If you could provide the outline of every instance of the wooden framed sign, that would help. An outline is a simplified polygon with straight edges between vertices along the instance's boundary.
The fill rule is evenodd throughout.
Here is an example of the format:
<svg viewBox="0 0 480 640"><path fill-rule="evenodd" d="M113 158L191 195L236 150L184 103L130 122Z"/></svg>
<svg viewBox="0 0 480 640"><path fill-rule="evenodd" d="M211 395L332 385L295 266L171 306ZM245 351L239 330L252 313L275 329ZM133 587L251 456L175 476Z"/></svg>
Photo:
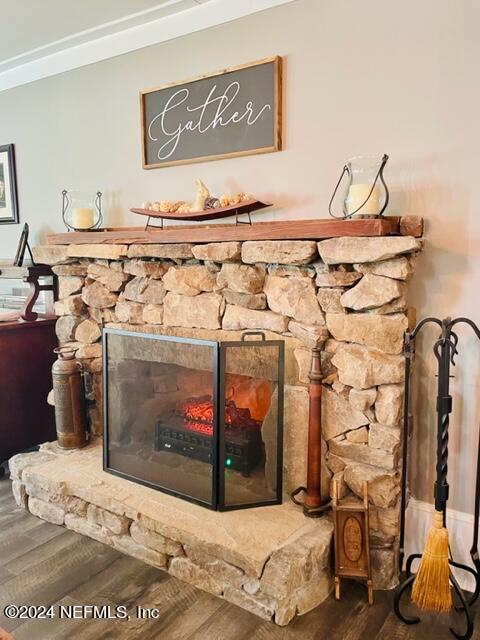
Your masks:
<svg viewBox="0 0 480 640"><path fill-rule="evenodd" d="M213 160L243 155L273 152L281 149L281 57L277 56L252 63L227 69L181 82L167 85L140 92L143 165L145 169Z"/></svg>

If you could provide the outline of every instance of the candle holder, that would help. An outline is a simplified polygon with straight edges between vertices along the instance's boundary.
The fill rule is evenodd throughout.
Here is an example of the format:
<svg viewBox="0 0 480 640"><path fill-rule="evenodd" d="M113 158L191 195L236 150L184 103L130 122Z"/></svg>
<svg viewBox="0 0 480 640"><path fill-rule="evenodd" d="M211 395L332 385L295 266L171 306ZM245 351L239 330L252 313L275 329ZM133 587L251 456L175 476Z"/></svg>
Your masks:
<svg viewBox="0 0 480 640"><path fill-rule="evenodd" d="M347 219L354 217L361 218L372 218L381 217L389 202L389 191L383 175L383 171L389 157L385 153L382 157L374 156L356 156L347 161L341 173L329 203L329 212L332 217ZM332 210L334 199L345 176L348 181L343 200L343 215L335 215Z"/></svg>
<svg viewBox="0 0 480 640"><path fill-rule="evenodd" d="M83 191L72 191L62 190L62 218L68 230L77 231L95 231L99 229L103 221L102 206L102 193L99 191L95 192Z"/></svg>

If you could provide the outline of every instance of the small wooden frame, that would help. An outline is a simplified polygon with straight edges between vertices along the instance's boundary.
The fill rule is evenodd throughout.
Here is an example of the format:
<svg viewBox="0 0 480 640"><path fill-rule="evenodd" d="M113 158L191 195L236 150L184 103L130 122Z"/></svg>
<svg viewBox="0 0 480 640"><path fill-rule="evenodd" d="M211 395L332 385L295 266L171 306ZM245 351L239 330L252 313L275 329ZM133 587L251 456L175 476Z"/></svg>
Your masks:
<svg viewBox="0 0 480 640"><path fill-rule="evenodd" d="M335 599L340 600L340 578L350 578L366 581L368 592L368 603L373 605L373 588L371 576L371 568L369 542L369 521L368 488L367 481L363 485L363 503L351 500L346 500L340 504L338 497L338 483L333 481L333 499L332 503L334 522L335 564Z"/></svg>

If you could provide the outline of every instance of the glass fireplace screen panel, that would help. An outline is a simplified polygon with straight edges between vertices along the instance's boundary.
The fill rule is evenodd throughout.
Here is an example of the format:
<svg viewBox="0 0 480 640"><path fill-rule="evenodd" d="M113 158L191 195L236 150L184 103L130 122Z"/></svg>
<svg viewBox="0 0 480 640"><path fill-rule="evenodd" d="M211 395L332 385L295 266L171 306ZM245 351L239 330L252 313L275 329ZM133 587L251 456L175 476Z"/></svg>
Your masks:
<svg viewBox="0 0 480 640"><path fill-rule="evenodd" d="M221 438L222 444L219 465L219 473L223 475L224 507L273 502L277 500L281 476L277 463L281 463L279 456L279 449L282 445L281 438L282 431L280 410L283 388L279 380L279 360L280 354L278 345L256 344L246 341L237 346L225 346L224 398L225 404L223 419L219 421L223 432Z"/></svg>
<svg viewBox="0 0 480 640"><path fill-rule="evenodd" d="M184 339L176 339L107 333L107 423L108 449L107 468L157 488L210 505L215 503L213 492L213 468L215 456L216 420L216 343L198 343Z"/></svg>

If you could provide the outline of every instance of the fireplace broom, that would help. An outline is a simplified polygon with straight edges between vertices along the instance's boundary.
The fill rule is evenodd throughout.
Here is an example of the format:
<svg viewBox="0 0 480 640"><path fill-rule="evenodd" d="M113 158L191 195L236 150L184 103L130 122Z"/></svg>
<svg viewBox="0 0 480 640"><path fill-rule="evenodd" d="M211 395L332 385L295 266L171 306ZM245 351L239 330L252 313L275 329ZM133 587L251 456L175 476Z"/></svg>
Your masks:
<svg viewBox="0 0 480 640"><path fill-rule="evenodd" d="M452 606L452 597L450 587L449 548L449 538L446 526L446 508L449 486L447 482L448 441L449 415L452 409L452 398L449 394L450 362L456 351L456 346L450 337L443 332L441 339L435 345L434 352L438 362L437 424L437 448L436 481L434 485L435 512L434 521L429 531L417 574L413 584L411 598L413 603L417 604L420 608L441 612L448 612Z"/></svg>

